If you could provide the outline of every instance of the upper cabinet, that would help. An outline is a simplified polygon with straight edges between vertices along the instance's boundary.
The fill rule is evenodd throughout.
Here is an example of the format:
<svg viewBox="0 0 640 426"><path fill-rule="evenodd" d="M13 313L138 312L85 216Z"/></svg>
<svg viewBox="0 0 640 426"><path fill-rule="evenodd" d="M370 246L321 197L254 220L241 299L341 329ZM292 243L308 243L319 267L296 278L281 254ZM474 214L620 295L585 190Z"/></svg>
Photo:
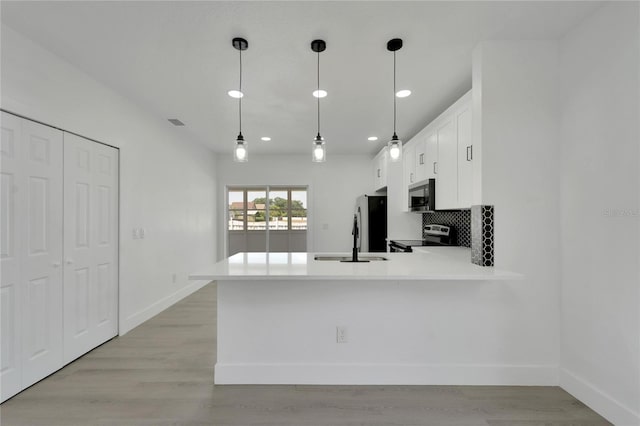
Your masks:
<svg viewBox="0 0 640 426"><path fill-rule="evenodd" d="M436 182L436 209L452 209L461 208L458 204L458 188L457 145L456 136L455 117L447 117L447 119L442 121L437 128L436 132L437 138L437 160L434 165L434 169Z"/></svg>
<svg viewBox="0 0 640 426"><path fill-rule="evenodd" d="M385 147L374 157L373 164L373 169L374 191L379 191L387 188L387 164L388 156L387 147Z"/></svg>
<svg viewBox="0 0 640 426"><path fill-rule="evenodd" d="M436 179L436 209L441 210L470 208L473 197L473 168L480 164L474 164L471 131L472 116L471 101L471 92L468 92L437 118L428 125L404 146L404 171L405 193L410 185L432 178ZM404 196L405 204L402 210L408 211L408 198Z"/></svg>
<svg viewBox="0 0 640 426"><path fill-rule="evenodd" d="M472 114L471 109L471 104L469 101L465 106L458 111L456 117L457 148L458 182L458 206L462 208L470 208L473 201L473 150L472 137L471 118ZM479 163L475 165L479 168Z"/></svg>
<svg viewBox="0 0 640 426"><path fill-rule="evenodd" d="M416 170L415 158L416 158L417 147L413 145L408 145L408 144L403 147L403 159L404 181L406 185L410 185L418 181Z"/></svg>

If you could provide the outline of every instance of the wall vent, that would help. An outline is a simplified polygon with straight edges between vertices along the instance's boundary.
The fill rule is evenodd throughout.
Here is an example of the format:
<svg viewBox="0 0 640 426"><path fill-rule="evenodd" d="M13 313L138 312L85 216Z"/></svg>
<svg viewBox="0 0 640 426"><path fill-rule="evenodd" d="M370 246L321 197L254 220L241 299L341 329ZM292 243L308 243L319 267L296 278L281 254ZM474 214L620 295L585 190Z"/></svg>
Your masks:
<svg viewBox="0 0 640 426"><path fill-rule="evenodd" d="M184 123L182 122L178 119L174 118L171 118L167 120L175 126L184 126Z"/></svg>

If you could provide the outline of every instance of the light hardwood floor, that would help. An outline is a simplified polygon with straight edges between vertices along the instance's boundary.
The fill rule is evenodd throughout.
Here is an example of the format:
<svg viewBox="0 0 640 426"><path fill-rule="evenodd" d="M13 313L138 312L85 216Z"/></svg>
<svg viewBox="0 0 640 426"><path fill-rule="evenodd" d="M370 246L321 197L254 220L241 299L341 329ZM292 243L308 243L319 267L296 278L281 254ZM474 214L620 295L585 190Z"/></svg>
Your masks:
<svg viewBox="0 0 640 426"><path fill-rule="evenodd" d="M6 402L0 408L2 426L19 425L141 425L301 425L315 426L334 425L533 426L585 426L610 425L608 422L558 387L406 386L214 386L216 289L214 284L210 284L124 336L110 341Z"/></svg>

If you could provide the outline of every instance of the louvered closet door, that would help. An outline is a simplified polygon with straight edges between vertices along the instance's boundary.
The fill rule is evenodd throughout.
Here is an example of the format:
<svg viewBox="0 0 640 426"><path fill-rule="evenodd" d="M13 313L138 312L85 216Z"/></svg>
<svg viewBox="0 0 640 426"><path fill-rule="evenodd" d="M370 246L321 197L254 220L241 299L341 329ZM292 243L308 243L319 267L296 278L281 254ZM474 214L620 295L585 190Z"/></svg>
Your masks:
<svg viewBox="0 0 640 426"><path fill-rule="evenodd" d="M22 324L22 388L28 387L63 366L62 334L62 258L63 206L62 169L63 165L62 132L58 130L26 120L22 120L22 170L24 179L18 190L18 197L23 197L24 206L22 210L24 227L21 231L22 239L21 286L22 310L21 314Z"/></svg>
<svg viewBox="0 0 640 426"><path fill-rule="evenodd" d="M117 335L118 231L118 150L65 132L64 141L65 168L64 172L65 237L64 242L65 264L64 305L64 360L69 362L109 339Z"/></svg>

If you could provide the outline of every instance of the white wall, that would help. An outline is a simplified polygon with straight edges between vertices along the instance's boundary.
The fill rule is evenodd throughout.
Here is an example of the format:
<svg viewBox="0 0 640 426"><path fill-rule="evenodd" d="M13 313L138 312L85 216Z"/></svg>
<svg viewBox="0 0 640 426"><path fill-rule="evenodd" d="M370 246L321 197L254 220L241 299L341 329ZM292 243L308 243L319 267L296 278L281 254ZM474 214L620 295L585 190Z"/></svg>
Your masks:
<svg viewBox="0 0 640 426"><path fill-rule="evenodd" d="M120 334L126 332L199 287L203 283L188 283L187 274L196 268L215 259L215 156L207 149L194 143L161 117L153 116L58 57L45 50L3 24L1 33L2 67L0 105L4 109L99 140L120 148ZM145 240L132 240L133 227L143 227L146 231ZM171 279L174 273L178 275L175 285Z"/></svg>
<svg viewBox="0 0 640 426"><path fill-rule="evenodd" d="M227 186L260 185L305 185L309 187L308 201L309 217L308 250L314 252L349 252L352 246L352 238L351 234L356 201L358 195L371 194L373 186L372 157L365 155L331 155L329 144L327 161L323 163L312 163L310 155L283 155L279 156L265 155L251 155L248 163L235 163L229 155L219 155L216 168L218 187L218 228L219 232L218 259L224 258L226 251L225 195Z"/></svg>
<svg viewBox="0 0 640 426"><path fill-rule="evenodd" d="M473 86L474 120L482 120L474 126L474 156L482 160L481 181L481 203L495 205L495 245L496 267L525 274L524 281L505 284L495 290L495 297L501 301L499 312L504 341L500 344L510 348L511 355L510 362L552 366L556 371L559 354L559 278L560 274L559 215L559 128L557 96L558 84L558 51L556 42L538 41L493 41L480 43L473 55ZM476 114L478 105L482 110L482 114ZM558 383L554 378L550 385Z"/></svg>
<svg viewBox="0 0 640 426"><path fill-rule="evenodd" d="M640 425L640 311L639 236L640 232L639 193L640 88L639 81L639 8L637 2L612 3L600 9L566 36L561 42L562 100L561 201L562 247L562 314L561 385L617 425Z"/></svg>

